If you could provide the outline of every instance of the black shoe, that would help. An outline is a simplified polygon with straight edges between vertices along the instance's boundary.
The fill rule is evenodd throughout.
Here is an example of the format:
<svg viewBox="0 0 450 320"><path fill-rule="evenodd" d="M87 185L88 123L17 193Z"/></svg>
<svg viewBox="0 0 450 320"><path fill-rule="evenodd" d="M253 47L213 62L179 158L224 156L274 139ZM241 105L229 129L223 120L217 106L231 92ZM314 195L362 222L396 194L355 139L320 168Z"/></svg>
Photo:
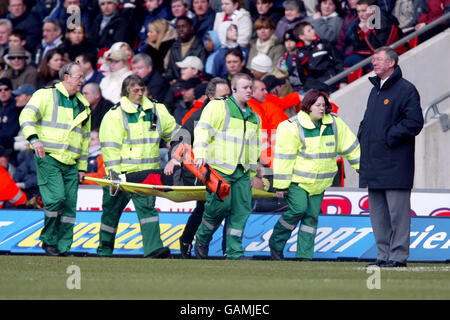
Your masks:
<svg viewBox="0 0 450 320"><path fill-rule="evenodd" d="M392 268L407 267L407 266L406 262L401 262L390 260L385 263L379 266L386 268Z"/></svg>
<svg viewBox="0 0 450 320"><path fill-rule="evenodd" d="M366 265L366 268L375 266L379 267L384 264L386 264L386 261L384 260L378 260L378 259L374 262L370 263Z"/></svg>
<svg viewBox="0 0 450 320"><path fill-rule="evenodd" d="M158 249L157 249L150 254L151 255L145 256L148 258L159 259L168 258L170 255L170 249L166 247L162 247Z"/></svg>
<svg viewBox="0 0 450 320"><path fill-rule="evenodd" d="M42 243L42 247L45 251L45 255L50 256L59 256L59 252L56 245L48 245L44 243Z"/></svg>
<svg viewBox="0 0 450 320"><path fill-rule="evenodd" d="M194 251L197 259L207 259L208 257L209 246L202 244L198 241L197 240L194 247Z"/></svg>
<svg viewBox="0 0 450 320"><path fill-rule="evenodd" d="M69 252L62 252L64 253L60 253L59 256L64 257L73 257L74 255Z"/></svg>
<svg viewBox="0 0 450 320"><path fill-rule="evenodd" d="M191 254L192 244L190 243L185 243L180 240L180 250L181 256L183 259L187 259L191 258Z"/></svg>
<svg viewBox="0 0 450 320"><path fill-rule="evenodd" d="M271 256L272 260L275 260L279 261L284 260L284 258L283 251L279 251L273 248L269 245L270 251Z"/></svg>

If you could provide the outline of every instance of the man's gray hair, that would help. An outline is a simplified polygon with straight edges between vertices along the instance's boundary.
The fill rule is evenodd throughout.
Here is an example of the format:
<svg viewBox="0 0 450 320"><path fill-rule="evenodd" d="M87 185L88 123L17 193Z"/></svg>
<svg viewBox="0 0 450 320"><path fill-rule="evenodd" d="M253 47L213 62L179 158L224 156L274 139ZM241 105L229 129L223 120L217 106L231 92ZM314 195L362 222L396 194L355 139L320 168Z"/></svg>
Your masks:
<svg viewBox="0 0 450 320"><path fill-rule="evenodd" d="M398 58L399 60L398 54L395 50L388 46L382 46L384 47L377 48L374 52L374 53L378 53L384 51L387 59L390 61L394 61L395 62L394 67L398 65Z"/></svg>
<svg viewBox="0 0 450 320"><path fill-rule="evenodd" d="M72 69L75 66L79 66L79 64L75 62L70 62L70 63L63 65L64 66L60 69L58 74L59 76L60 81L63 81L64 79L64 77L67 73L67 75L71 75Z"/></svg>
<svg viewBox="0 0 450 320"><path fill-rule="evenodd" d="M146 65L148 67L152 66L153 64L152 58L147 54L143 53L138 53L132 58L131 63L133 64L138 63L141 61L143 61Z"/></svg>
<svg viewBox="0 0 450 320"><path fill-rule="evenodd" d="M205 90L205 95L209 97L209 96L214 97L216 92L217 86L219 84L224 84L228 86L228 84L227 80L224 79L219 77L215 77L209 81Z"/></svg>
<svg viewBox="0 0 450 320"><path fill-rule="evenodd" d="M2 18L4 19L0 19L0 25L6 25L8 28L11 33L13 29L13 26L10 20L8 19Z"/></svg>
<svg viewBox="0 0 450 320"><path fill-rule="evenodd" d="M133 85L138 85L145 88L146 85L145 84L144 80L140 77L136 75L132 74L123 80L121 91L121 96L126 96L128 97L130 91L130 87Z"/></svg>

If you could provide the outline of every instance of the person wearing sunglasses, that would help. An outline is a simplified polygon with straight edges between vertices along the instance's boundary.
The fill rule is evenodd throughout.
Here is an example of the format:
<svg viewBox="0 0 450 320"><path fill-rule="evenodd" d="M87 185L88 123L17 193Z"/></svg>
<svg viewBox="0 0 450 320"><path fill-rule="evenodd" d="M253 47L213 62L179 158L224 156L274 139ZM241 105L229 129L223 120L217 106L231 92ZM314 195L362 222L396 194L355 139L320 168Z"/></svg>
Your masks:
<svg viewBox="0 0 450 320"><path fill-rule="evenodd" d="M35 87L37 86L38 76L37 69L31 65L27 62L28 58L26 54L26 50L21 46L17 47L10 47L9 52L5 57L6 63L8 64L9 68L0 75L11 80L12 84L14 90L18 88L20 85L25 83L33 85Z"/></svg>

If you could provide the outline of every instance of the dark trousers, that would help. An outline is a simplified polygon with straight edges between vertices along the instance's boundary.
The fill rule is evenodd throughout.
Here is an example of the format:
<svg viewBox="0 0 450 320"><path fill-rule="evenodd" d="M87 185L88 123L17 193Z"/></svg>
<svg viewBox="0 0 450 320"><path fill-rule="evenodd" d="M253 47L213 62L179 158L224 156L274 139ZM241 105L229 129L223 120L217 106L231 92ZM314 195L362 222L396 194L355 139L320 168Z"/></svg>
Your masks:
<svg viewBox="0 0 450 320"><path fill-rule="evenodd" d="M409 255L411 215L411 209L410 200L411 190L387 190L369 189L369 195L370 217L376 243L378 248L377 259L386 261L389 260L400 262L406 262Z"/></svg>

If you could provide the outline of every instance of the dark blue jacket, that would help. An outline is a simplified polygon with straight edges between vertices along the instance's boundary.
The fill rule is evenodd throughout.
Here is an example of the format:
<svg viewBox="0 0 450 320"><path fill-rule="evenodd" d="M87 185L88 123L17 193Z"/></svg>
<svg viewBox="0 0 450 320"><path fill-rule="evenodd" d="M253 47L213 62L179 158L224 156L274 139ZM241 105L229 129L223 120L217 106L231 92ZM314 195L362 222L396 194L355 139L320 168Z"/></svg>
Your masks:
<svg viewBox="0 0 450 320"><path fill-rule="evenodd" d="M14 142L14 137L18 134L20 127L19 122L20 108L17 108L14 98L12 98L7 102L6 106L2 106L0 102L0 145L4 146L7 149L13 150Z"/></svg>
<svg viewBox="0 0 450 320"><path fill-rule="evenodd" d="M419 93L413 84L402 78L401 69L397 66L393 73L380 90L380 78L376 76L369 79L374 86L370 93L365 114L359 128L358 135L361 148L361 157L359 175L359 184L361 188L380 189L409 189L413 188L414 168L415 136L419 134L424 124Z"/></svg>

